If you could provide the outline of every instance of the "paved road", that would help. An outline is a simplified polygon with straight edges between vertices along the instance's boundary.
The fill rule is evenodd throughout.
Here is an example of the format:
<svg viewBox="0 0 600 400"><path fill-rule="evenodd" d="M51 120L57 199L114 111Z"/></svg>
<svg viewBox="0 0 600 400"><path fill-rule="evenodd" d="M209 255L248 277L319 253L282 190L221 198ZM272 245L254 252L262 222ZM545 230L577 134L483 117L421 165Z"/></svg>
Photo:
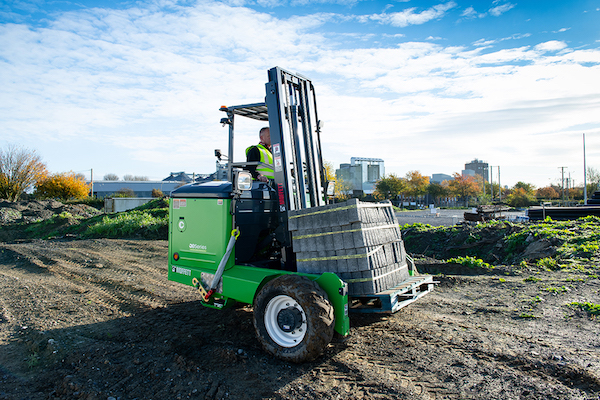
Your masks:
<svg viewBox="0 0 600 400"><path fill-rule="evenodd" d="M439 208L437 214L431 213L430 209L425 210L397 212L396 215L400 225L416 223L418 222L435 226L452 226L463 221L464 221L464 212L468 210L460 210L452 209L448 210ZM525 216L525 211L518 211L514 212L505 212L501 214L510 220L520 216L521 217Z"/></svg>

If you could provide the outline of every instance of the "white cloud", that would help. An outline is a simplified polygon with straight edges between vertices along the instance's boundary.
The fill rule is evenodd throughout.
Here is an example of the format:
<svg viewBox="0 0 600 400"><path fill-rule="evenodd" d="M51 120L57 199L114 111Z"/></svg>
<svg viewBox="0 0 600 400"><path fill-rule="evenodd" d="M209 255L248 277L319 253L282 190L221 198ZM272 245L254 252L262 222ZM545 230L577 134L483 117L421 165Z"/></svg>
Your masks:
<svg viewBox="0 0 600 400"><path fill-rule="evenodd" d="M442 18L447 11L457 6L457 4L453 1L446 2L448 3L439 4L421 12L416 12L417 8L415 7L404 10L400 12L390 13L375 14L359 17L361 21L371 20L397 27L406 27L410 25L418 25L423 24L432 20Z"/></svg>
<svg viewBox="0 0 600 400"><path fill-rule="evenodd" d="M505 13L510 10L516 6L516 4L508 3L491 8L488 12L493 16L497 17Z"/></svg>
<svg viewBox="0 0 600 400"><path fill-rule="evenodd" d="M544 52L553 51L557 51L565 49L567 46L566 42L561 41L553 40L547 42L541 43L535 46L535 49Z"/></svg>
<svg viewBox="0 0 600 400"><path fill-rule="evenodd" d="M471 5L470 7L466 8L461 15L461 16L466 17L476 17L478 13L475 10Z"/></svg>

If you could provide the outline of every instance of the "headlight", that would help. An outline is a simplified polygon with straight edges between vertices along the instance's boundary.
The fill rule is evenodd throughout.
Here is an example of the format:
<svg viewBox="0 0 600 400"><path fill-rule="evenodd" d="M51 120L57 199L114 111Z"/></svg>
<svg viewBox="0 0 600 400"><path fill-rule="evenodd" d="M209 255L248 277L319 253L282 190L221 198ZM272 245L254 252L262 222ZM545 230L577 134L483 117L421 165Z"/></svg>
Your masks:
<svg viewBox="0 0 600 400"><path fill-rule="evenodd" d="M237 177L236 186L237 190L251 190L252 186L252 177L250 173L246 171L239 171L237 175Z"/></svg>

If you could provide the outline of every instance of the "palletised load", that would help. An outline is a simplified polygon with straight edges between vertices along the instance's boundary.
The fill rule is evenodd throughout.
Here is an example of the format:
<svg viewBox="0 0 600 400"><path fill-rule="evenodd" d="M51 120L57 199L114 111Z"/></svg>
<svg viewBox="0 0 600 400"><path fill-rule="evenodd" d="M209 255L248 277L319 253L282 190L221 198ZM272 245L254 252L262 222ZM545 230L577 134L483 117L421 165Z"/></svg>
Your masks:
<svg viewBox="0 0 600 400"><path fill-rule="evenodd" d="M352 199L347 202L295 211L290 211L288 215L288 226L293 238L293 249L296 255L298 272L313 273L334 272L349 284L350 295L365 295L377 293L391 288L406 279L409 275L404 248L398 223L391 203L368 203Z"/></svg>

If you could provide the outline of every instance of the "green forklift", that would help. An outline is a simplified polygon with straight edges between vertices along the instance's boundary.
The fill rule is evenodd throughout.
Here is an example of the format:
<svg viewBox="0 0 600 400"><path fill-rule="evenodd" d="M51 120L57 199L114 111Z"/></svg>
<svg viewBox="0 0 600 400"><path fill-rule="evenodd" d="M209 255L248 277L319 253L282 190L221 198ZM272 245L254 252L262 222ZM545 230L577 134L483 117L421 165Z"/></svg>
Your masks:
<svg viewBox="0 0 600 400"><path fill-rule="evenodd" d="M267 352L281 359L294 362L310 361L322 354L336 332L343 337L350 331L349 312L392 313L433 290L434 282L431 276L418 274L409 256L405 253L396 218L389 203L367 204L352 200L346 203L328 204L328 190L333 182L327 182L321 150L321 122L318 118L314 86L306 77L276 67L269 70L265 102L220 108L227 115L219 122L229 128L229 144L227 156L215 151L217 157L226 161L227 179L202 183L191 183L173 191L170 198L168 279L198 289L203 306L223 310L237 303L252 304L257 338ZM247 161L234 162L234 122L237 116L268 122L271 137L273 165ZM275 178L267 182L253 181L249 168L265 166L273 169Z"/></svg>

